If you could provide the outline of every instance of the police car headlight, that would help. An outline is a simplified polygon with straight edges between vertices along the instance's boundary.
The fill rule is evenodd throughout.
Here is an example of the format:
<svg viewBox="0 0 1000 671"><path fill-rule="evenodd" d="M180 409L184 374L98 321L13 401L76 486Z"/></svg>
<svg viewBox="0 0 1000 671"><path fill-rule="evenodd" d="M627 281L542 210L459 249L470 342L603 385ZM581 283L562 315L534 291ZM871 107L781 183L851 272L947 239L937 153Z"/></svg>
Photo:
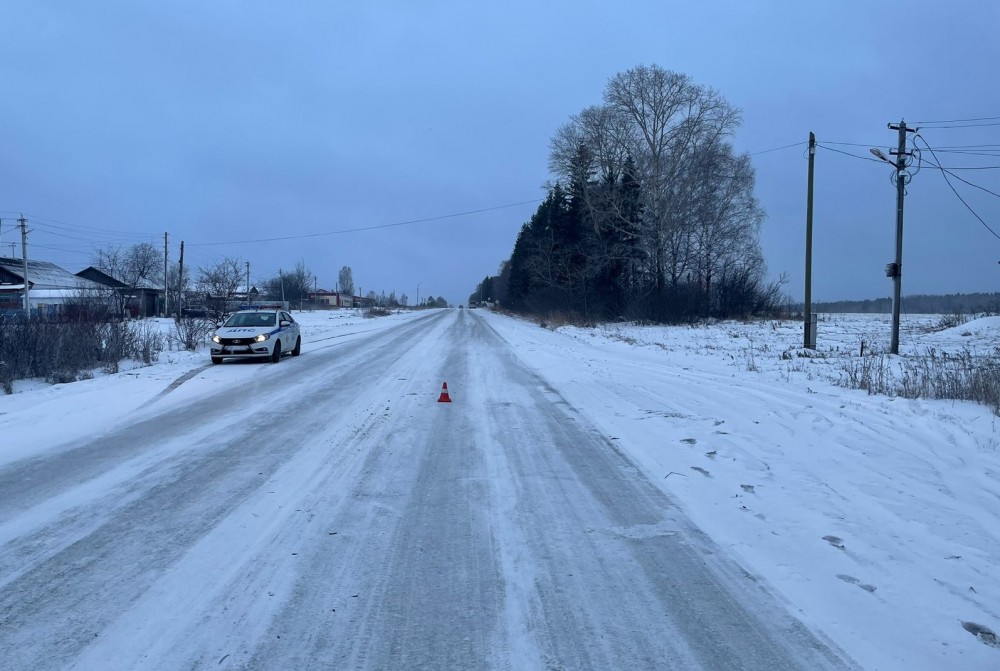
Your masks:
<svg viewBox="0 0 1000 671"><path fill-rule="evenodd" d="M219 336L217 335L213 335L211 339L213 342L217 343L221 343L221 340Z"/></svg>
<svg viewBox="0 0 1000 671"><path fill-rule="evenodd" d="M269 339L269 334L259 334L261 335L257 335L254 339L255 342L261 342L265 341Z"/></svg>

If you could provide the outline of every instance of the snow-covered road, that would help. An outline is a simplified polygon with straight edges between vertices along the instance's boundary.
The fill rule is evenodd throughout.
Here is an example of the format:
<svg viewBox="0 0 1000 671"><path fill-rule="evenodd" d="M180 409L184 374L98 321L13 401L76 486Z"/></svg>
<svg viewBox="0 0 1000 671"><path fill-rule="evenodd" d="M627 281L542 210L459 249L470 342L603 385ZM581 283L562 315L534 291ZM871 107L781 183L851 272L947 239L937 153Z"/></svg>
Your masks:
<svg viewBox="0 0 1000 671"><path fill-rule="evenodd" d="M790 616L786 605L696 528L676 505L580 411L525 363L481 314L454 309L421 314L384 329L307 342L302 356L273 365L235 364L205 366L151 398L137 398L116 424L66 434L66 444L7 462L0 472L0 669L850 669L834 647ZM437 403L442 382L447 382L453 403Z"/></svg>

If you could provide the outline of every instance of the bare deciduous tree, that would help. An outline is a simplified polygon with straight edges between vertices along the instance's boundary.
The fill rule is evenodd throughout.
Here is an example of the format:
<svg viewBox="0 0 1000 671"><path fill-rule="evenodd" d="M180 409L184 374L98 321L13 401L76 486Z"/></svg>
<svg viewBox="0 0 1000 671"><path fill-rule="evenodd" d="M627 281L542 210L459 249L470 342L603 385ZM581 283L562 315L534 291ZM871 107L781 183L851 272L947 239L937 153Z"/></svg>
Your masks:
<svg viewBox="0 0 1000 671"><path fill-rule="evenodd" d="M353 296L354 290L354 282L352 269L348 266L343 266L339 272L338 279L338 290L343 293Z"/></svg>
<svg viewBox="0 0 1000 671"><path fill-rule="evenodd" d="M713 309L714 279L724 275L726 270L745 265L763 276L764 265L760 257L758 242L760 228L764 214L753 194L755 178L749 156L734 156L731 148L727 144L718 143L701 151L702 159L692 173L701 175L693 192L693 225L690 230L690 250L696 282L704 298L705 314Z"/></svg>
<svg viewBox="0 0 1000 671"><path fill-rule="evenodd" d="M139 287L151 287L162 285L163 257L151 243L141 243L125 248L118 246L110 246L98 250L93 259L93 265L125 286L107 290L106 298L111 309L118 315L124 317L130 300L134 298Z"/></svg>
<svg viewBox="0 0 1000 671"><path fill-rule="evenodd" d="M206 307L210 315L216 322L220 322L229 312L230 304L238 294L240 288L245 280L244 265L239 259L227 257L213 265L198 268L198 276L197 285L198 291L205 295Z"/></svg>
<svg viewBox="0 0 1000 671"><path fill-rule="evenodd" d="M620 257L632 266L633 275L652 277L658 290L679 284L697 263L693 235L703 211L699 198L706 180L727 180L726 167L720 163L719 147L729 147L720 141L740 126L740 114L714 90L697 85L688 76L653 66L640 66L614 76L604 91L604 105L585 109L557 132L551 147L550 168L577 188L596 231L620 233L615 244L606 249L610 259ZM629 180L637 186L632 192L621 187Z"/></svg>
<svg viewBox="0 0 1000 671"><path fill-rule="evenodd" d="M314 289L315 276L305 265L303 261L299 261L292 272L281 272L262 283L266 292L272 298L287 301L289 305L296 304L301 305L302 301L307 300L309 292Z"/></svg>
<svg viewBox="0 0 1000 671"><path fill-rule="evenodd" d="M717 278L741 276L734 268L747 268L763 275L763 265L749 262L759 258L759 229L764 215L753 194L755 176L748 155L736 156L727 139L741 123L740 113L713 90L695 84L689 77L654 66L641 66L614 76L605 88L603 105L588 107L559 129L550 144L550 168L569 192L590 234L580 241L587 259L572 266L578 273L578 293L595 297L605 312L628 313L628 300L650 305L677 302L682 313L710 313L718 303L712 298ZM514 269L533 270L541 285L555 285L553 253L565 241L554 240L550 246L535 231L529 236L534 248ZM539 270L549 274L539 279Z"/></svg>
<svg viewBox="0 0 1000 671"><path fill-rule="evenodd" d="M184 266L182 278L179 265L175 264L171 264L168 268L168 284L172 296L171 301L179 310L188 307L189 299L189 293L191 290L191 270L189 266Z"/></svg>

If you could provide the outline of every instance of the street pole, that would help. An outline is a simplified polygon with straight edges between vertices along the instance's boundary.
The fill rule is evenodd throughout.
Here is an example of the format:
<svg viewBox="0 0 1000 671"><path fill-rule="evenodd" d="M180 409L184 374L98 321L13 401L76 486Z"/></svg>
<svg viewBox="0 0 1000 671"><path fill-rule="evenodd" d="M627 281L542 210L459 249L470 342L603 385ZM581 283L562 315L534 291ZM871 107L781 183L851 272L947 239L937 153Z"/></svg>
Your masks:
<svg viewBox="0 0 1000 671"><path fill-rule="evenodd" d="M179 263L178 285L177 288L178 297L177 301L178 305L177 310L178 318L182 317L183 305L184 275L183 276L184 262L184 241L182 240L180 244Z"/></svg>
<svg viewBox="0 0 1000 671"><path fill-rule="evenodd" d="M163 269L164 279L164 297L163 316L165 317L169 316L168 269L168 233L164 232L164 264Z"/></svg>
<svg viewBox="0 0 1000 671"><path fill-rule="evenodd" d="M250 262L246 260L246 280L245 291L246 301L249 306L251 302L250 299Z"/></svg>
<svg viewBox="0 0 1000 671"><path fill-rule="evenodd" d="M804 313L804 348L815 349L815 333L813 333L811 297L813 211L814 160L815 156L815 134L810 131L809 136L808 175L807 182L806 242Z"/></svg>
<svg viewBox="0 0 1000 671"><path fill-rule="evenodd" d="M890 268L893 281L892 327L890 354L899 354L899 334L901 287L902 244L904 201L906 178L906 148L905 150L907 127L904 120L897 125L889 124L889 128L898 130L898 143L896 167L897 208L896 219L895 252L895 260Z"/></svg>
<svg viewBox="0 0 1000 671"><path fill-rule="evenodd" d="M24 297L23 306L25 311L26 319L30 320L30 310L29 291L28 270L27 235L26 220L22 213L19 220L21 230L22 244L22 263L23 267Z"/></svg>

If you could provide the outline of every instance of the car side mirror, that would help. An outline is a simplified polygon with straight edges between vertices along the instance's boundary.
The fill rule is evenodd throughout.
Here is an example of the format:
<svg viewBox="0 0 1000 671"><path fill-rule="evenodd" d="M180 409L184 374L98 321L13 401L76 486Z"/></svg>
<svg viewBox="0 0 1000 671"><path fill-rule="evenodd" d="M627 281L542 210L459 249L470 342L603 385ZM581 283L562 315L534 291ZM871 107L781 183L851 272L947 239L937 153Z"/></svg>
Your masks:
<svg viewBox="0 0 1000 671"><path fill-rule="evenodd" d="M292 325L290 324L292 323L286 320L281 320L279 324L279 326L284 327Z"/></svg>

